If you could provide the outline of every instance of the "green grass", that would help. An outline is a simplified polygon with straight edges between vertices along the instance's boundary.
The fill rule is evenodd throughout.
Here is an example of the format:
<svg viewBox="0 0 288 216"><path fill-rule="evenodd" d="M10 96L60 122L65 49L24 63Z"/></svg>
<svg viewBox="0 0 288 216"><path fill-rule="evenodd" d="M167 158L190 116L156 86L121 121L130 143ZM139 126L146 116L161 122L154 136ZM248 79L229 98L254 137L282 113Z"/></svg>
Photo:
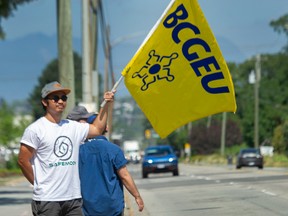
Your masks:
<svg viewBox="0 0 288 216"><path fill-rule="evenodd" d="M180 162L190 163L194 164L205 165L223 165L228 164L227 156L232 156L232 162L235 166L236 162L237 154L239 153L241 149L248 148L248 146L244 144L241 145L233 146L225 149L225 154L223 157L220 153L220 151L213 153L215 154L205 155L193 155L189 158L180 158ZM287 155L274 153L272 157L268 156L264 156L264 167L288 167L288 159Z"/></svg>
<svg viewBox="0 0 288 216"><path fill-rule="evenodd" d="M1 170L0 168L0 178L3 178L13 176L17 176L22 175L22 173L20 169L15 169L9 170L11 169L6 169L2 168Z"/></svg>
<svg viewBox="0 0 288 216"><path fill-rule="evenodd" d="M201 165L223 165L228 164L227 156L221 156L220 154L214 153L216 154L206 155L195 155L190 157L189 159L185 158L180 158L180 161L183 162ZM285 155L275 154L272 157L268 156L264 156L264 166L271 167L288 167L288 157ZM235 154L231 154L233 158L232 162L235 166L236 162L236 159L237 155Z"/></svg>
<svg viewBox="0 0 288 216"><path fill-rule="evenodd" d="M10 183L18 179L23 177L21 170L19 169L7 170L9 169L0 169L0 185L5 185Z"/></svg>

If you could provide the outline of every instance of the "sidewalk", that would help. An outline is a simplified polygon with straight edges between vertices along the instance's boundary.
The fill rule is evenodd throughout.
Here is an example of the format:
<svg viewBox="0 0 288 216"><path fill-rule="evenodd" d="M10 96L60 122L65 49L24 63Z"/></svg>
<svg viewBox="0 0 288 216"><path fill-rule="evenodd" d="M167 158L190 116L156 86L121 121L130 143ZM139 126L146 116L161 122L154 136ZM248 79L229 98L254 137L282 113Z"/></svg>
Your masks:
<svg viewBox="0 0 288 216"><path fill-rule="evenodd" d="M16 176L4 177L0 177L0 186L13 186L23 182L27 182L26 178L24 176L20 175L14 175Z"/></svg>
<svg viewBox="0 0 288 216"><path fill-rule="evenodd" d="M149 216L148 212L147 211L144 206L144 210L141 212L138 211L138 207L132 195L127 191L125 187L124 188L124 195L125 203L124 216ZM4 186L12 186L24 184L28 184L26 179L22 176L11 176L13 177L4 178L0 178L0 185ZM144 203L145 205L145 200Z"/></svg>
<svg viewBox="0 0 288 216"><path fill-rule="evenodd" d="M141 212L138 211L138 206L135 201L132 195L127 191L125 187L124 188L124 195L125 203L124 216L149 216L149 214L147 210L146 211L145 200L144 201L144 210Z"/></svg>

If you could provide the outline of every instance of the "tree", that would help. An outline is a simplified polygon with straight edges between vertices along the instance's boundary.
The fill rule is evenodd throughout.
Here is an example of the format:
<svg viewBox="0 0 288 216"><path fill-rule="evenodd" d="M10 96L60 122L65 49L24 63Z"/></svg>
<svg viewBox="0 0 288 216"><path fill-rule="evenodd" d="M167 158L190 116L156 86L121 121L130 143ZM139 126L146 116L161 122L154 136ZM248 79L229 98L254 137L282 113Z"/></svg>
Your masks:
<svg viewBox="0 0 288 216"><path fill-rule="evenodd" d="M5 37L5 33L1 25L1 20L2 18L7 19L12 16L13 16L13 11L16 11L18 7L19 6L25 3L28 3L35 0L0 0L0 39L4 39Z"/></svg>
<svg viewBox="0 0 288 216"><path fill-rule="evenodd" d="M197 154L210 154L219 151L221 144L221 118L220 120L221 115L214 115L210 125L211 126L207 126L207 119L203 119L196 121L193 125L191 133L190 131L191 136L189 138L189 142L191 145L192 151ZM227 121L226 138L226 147L230 147L234 145L239 145L243 142L241 130L238 123L230 118L229 117Z"/></svg>
<svg viewBox="0 0 288 216"><path fill-rule="evenodd" d="M284 123L288 112L288 91L286 81L288 79L288 75L286 72L288 69L288 65L287 61L288 57L287 53L280 53L273 54L261 54L261 77L259 89L259 136L260 144L265 141L267 144L267 141L271 143L274 131L274 128ZM237 104L237 110L236 114L241 126L243 133L243 138L246 144L252 147L254 144L254 103L255 99L254 92L254 85L248 82L248 78L251 71L255 69L255 59L252 58L238 65L234 65L233 71L231 71L232 74L237 73L237 79L233 79L235 88Z"/></svg>
<svg viewBox="0 0 288 216"><path fill-rule="evenodd" d="M41 101L41 91L44 85L50 82L55 81L59 81L58 59L54 59L49 63L43 71L41 76L38 80L38 84L34 87L34 89L32 93L28 99L32 107L32 112L35 119L37 119L42 116L43 116L44 112ZM80 56L76 53L74 53L74 60L75 82L75 91L76 103L82 101L82 60Z"/></svg>
<svg viewBox="0 0 288 216"><path fill-rule="evenodd" d="M284 135L285 127L282 126L284 125L281 125L277 126L274 130L274 135L272 141L274 149L274 152L280 153L284 153L287 147L287 144L286 146Z"/></svg>
<svg viewBox="0 0 288 216"><path fill-rule="evenodd" d="M15 112L13 108L13 106L9 106L4 100L1 100L0 107L0 144L5 146L9 146L10 143L14 142L18 142L18 138L22 135L24 128L31 122L27 122L29 121L23 119L19 119L18 122L15 122Z"/></svg>
<svg viewBox="0 0 288 216"><path fill-rule="evenodd" d="M188 132L187 128L185 126L181 128L180 129L175 131L169 135L166 139L162 140L162 143L167 143L174 147L175 150L180 151L184 149L184 144L187 143L188 143L189 139Z"/></svg>
<svg viewBox="0 0 288 216"><path fill-rule="evenodd" d="M114 130L112 131L116 134L122 134L122 141L125 140L130 140L134 139L138 140L142 140L144 136L143 119L146 119L143 114L139 107L134 100L130 96L126 96L126 97L119 98L114 102L113 125ZM117 141L112 141L115 142Z"/></svg>
<svg viewBox="0 0 288 216"><path fill-rule="evenodd" d="M14 135L13 134L14 129L13 124L13 113L11 109L9 108L8 104L4 101L2 101L0 109L0 117L1 121L0 126L0 143L5 145L6 147L11 140L12 140Z"/></svg>
<svg viewBox="0 0 288 216"><path fill-rule="evenodd" d="M272 20L270 23L270 25L276 32L280 34L283 33L287 36L288 39L288 14L281 16L280 18L276 20ZM288 44L284 47L284 51L288 52Z"/></svg>

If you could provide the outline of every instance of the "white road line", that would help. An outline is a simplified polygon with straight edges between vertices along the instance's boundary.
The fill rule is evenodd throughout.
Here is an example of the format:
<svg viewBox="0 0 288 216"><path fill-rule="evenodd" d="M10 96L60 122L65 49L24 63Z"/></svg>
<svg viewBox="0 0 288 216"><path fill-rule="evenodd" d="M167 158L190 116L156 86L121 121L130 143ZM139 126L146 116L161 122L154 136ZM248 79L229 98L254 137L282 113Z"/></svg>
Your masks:
<svg viewBox="0 0 288 216"><path fill-rule="evenodd" d="M261 192L262 192L269 195L274 196L276 196L276 194L265 190L264 188Z"/></svg>

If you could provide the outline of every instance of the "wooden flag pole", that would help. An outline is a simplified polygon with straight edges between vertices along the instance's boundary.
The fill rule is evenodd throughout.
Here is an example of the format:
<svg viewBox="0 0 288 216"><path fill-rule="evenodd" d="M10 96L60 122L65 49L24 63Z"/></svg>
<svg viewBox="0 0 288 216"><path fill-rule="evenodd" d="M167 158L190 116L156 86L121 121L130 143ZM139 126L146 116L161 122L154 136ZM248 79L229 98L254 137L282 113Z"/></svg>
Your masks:
<svg viewBox="0 0 288 216"><path fill-rule="evenodd" d="M118 80L114 85L111 91L112 91L112 92L116 90L119 85L124 77L121 75L121 76ZM106 102L105 99L101 104L100 106L103 108L105 106Z"/></svg>

